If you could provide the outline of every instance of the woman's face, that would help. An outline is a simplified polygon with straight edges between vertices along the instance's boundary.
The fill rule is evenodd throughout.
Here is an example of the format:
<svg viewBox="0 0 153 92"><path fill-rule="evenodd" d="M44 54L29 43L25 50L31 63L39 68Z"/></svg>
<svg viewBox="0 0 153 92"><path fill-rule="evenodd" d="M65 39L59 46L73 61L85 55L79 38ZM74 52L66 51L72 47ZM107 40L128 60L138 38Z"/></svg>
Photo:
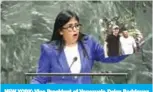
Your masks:
<svg viewBox="0 0 153 92"><path fill-rule="evenodd" d="M78 22L73 16L62 28L61 32L60 30L60 35L62 35L64 40L65 40L66 44L67 45L71 44L75 44L77 42L79 35L80 26L81 26Z"/></svg>

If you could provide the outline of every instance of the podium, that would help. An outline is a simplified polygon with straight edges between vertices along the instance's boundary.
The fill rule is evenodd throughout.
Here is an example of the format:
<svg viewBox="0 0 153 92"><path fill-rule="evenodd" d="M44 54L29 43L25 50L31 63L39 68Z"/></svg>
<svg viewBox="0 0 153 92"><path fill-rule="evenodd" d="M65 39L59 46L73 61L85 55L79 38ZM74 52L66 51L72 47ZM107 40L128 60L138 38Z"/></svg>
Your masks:
<svg viewBox="0 0 153 92"><path fill-rule="evenodd" d="M30 76L93 76L91 77L96 76L125 76L126 82L127 84L128 80L128 73L27 73L23 74L25 75L25 81L26 85L28 81L27 82L27 77Z"/></svg>

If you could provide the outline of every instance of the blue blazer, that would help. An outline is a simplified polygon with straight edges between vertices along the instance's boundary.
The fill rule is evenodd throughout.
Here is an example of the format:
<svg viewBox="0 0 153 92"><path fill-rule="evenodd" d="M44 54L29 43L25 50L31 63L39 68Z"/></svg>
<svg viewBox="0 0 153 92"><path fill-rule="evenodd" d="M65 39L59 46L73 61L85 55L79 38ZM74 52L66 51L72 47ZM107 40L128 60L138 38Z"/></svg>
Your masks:
<svg viewBox="0 0 153 92"><path fill-rule="evenodd" d="M58 46L56 42L52 42L50 43L46 43L41 45L41 54L38 62L38 66L37 73L71 73L71 72L67 63L64 51L59 52ZM81 64L81 73L90 73L92 69L92 67L94 63L94 61L97 61L107 63L115 63L120 61L124 59L127 55L121 56L111 57L105 58L104 53L103 47L90 36L87 36L87 35L83 37L82 42L82 43L84 46L88 55L88 59L87 57L84 57L82 45L78 41L78 50L80 54ZM37 76L33 78L31 82L33 84L38 84L36 83L44 84L49 82L52 83L63 84L61 83L79 84L84 84L91 83L91 77L89 76L81 76L77 77L71 76L47 76L45 77L41 76Z"/></svg>

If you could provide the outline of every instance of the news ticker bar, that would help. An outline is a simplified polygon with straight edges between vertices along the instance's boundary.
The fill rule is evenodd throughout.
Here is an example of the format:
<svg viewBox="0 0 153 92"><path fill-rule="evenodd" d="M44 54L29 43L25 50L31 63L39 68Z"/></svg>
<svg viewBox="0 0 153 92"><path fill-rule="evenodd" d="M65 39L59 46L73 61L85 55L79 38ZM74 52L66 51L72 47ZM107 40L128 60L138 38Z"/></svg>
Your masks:
<svg viewBox="0 0 153 92"><path fill-rule="evenodd" d="M72 84L74 85L70 84L2 84L1 87L1 92L152 92L152 84Z"/></svg>

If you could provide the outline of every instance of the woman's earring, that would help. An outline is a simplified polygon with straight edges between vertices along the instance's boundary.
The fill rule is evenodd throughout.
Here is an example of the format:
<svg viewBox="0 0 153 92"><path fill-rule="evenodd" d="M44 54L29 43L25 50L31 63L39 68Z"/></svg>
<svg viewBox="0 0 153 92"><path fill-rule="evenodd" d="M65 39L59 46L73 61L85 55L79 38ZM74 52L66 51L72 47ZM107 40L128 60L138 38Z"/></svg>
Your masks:
<svg viewBox="0 0 153 92"><path fill-rule="evenodd" d="M63 35L63 32L60 31L60 35Z"/></svg>

